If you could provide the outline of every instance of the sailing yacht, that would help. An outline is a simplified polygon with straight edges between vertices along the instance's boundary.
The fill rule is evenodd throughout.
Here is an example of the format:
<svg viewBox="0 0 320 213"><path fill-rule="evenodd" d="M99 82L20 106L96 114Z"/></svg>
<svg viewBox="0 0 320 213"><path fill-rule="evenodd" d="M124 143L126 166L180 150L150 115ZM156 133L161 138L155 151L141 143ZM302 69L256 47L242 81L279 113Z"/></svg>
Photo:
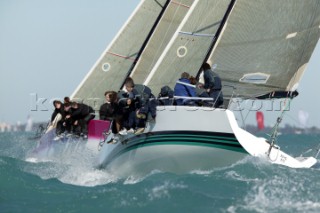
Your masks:
<svg viewBox="0 0 320 213"><path fill-rule="evenodd" d="M202 64L206 62L214 64L223 84L224 108L184 106L158 106L156 121L149 121L141 134L129 134L121 137L119 142L114 144L100 143L101 131L87 144L98 151L98 165L120 175L124 175L157 170L178 173L182 173L197 169L204 170L230 165L248 155L264 158L270 162L294 168L309 168L317 162L314 157L293 157L284 152L275 144L280 118L275 125L274 131L269 139L259 138L240 128L233 113L228 107L234 98L246 100L283 98L291 102L319 38L320 32L320 0L303 1L295 0L166 0L142 0L128 20L72 95L72 99L87 102L102 100L104 92L108 90L121 90L127 77L132 77L136 83L148 86L155 93L159 92L161 87L165 85L173 87L182 72L188 72L194 76L200 77ZM113 135L104 131L106 141Z"/></svg>

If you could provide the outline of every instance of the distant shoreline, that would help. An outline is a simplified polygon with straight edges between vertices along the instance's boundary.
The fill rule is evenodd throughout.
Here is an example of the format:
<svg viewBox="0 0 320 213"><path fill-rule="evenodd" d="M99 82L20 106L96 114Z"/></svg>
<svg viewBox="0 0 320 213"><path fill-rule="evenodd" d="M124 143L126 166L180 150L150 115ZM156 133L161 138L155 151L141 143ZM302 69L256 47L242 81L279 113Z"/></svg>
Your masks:
<svg viewBox="0 0 320 213"><path fill-rule="evenodd" d="M286 124L284 127L280 127L279 129L279 133L282 134L320 134L320 128L313 126L315 127L309 127L303 128L290 125ZM9 125L9 124L2 123L0 126L0 133L3 132L25 132L26 127L26 123L22 124ZM250 124L244 127L240 127L242 128L253 134L261 134L265 133L266 134L270 134L272 130L273 127L269 126L261 130L259 130L257 126ZM35 132L39 131L39 128L44 128L46 127L48 122L36 122L32 124L32 126L31 131L26 131L29 132Z"/></svg>

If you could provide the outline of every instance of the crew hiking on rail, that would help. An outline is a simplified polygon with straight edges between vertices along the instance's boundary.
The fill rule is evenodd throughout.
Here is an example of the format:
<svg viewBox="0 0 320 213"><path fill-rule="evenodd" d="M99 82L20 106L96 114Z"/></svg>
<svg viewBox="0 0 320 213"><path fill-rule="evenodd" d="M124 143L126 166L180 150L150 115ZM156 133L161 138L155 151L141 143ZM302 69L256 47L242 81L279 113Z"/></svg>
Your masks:
<svg viewBox="0 0 320 213"><path fill-rule="evenodd" d="M106 120L111 122L111 129L115 136L114 140L116 140L118 135L126 135L130 133L138 134L143 132L145 128L147 120L152 121L156 121L156 109L157 105L178 105L197 106L222 107L223 103L222 85L220 77L213 71L208 63L204 63L202 69L204 80L204 84L197 81L196 78L185 72L181 73L181 78L177 80L176 84L173 91L169 86L163 86L157 98L156 98L149 87L142 85L135 85L133 79L129 77L125 80L124 87L125 91L107 91L104 93L105 99L105 103L100 106L99 115L99 120ZM55 109L51 118L51 123L55 118L59 113L63 118L57 123L56 133L58 136L54 139L58 140L64 136L74 135L86 139L88 134L88 125L89 121L95 118L95 112L92 107L82 103L72 102L69 97L64 97L64 103L58 100L53 102ZM200 98L205 98L204 100Z"/></svg>

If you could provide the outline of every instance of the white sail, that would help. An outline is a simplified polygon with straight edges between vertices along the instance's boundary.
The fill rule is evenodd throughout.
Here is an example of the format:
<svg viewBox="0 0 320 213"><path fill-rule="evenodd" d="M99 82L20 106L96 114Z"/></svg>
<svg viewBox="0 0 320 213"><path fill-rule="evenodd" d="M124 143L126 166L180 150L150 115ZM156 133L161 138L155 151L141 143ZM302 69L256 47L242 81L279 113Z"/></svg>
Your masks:
<svg viewBox="0 0 320 213"><path fill-rule="evenodd" d="M221 34L218 41L213 49L210 60L213 64L217 64L216 70L222 79L224 85L229 85L237 88L233 91L224 87L224 97L231 96L234 91L238 97L247 98L253 98L277 91L293 91L297 89L300 80L306 68L312 53L319 39L320 31L320 0L314 0L303 1L297 0L237 0L233 9L229 16L224 30Z"/></svg>
<svg viewBox="0 0 320 213"><path fill-rule="evenodd" d="M33 120L31 116L28 116L26 126L25 125L25 130L26 132L30 132L32 130L33 124Z"/></svg>
<svg viewBox="0 0 320 213"><path fill-rule="evenodd" d="M86 101L97 98L103 100L104 98L104 92L107 90L113 90L118 91L121 87L132 66L137 60L139 52L144 43L148 37L150 32L160 15L167 0L161 0L153 1L147 0L143 0L136 9L117 35L98 60L91 70L71 96L72 99L78 99Z"/></svg>
<svg viewBox="0 0 320 213"><path fill-rule="evenodd" d="M185 16L189 10L194 0L175 0L170 2L161 19L157 27L154 31L152 36L149 41L139 60L131 74L131 78L132 77L136 83L141 84L144 82L163 51L168 44L174 34Z"/></svg>
<svg viewBox="0 0 320 213"><path fill-rule="evenodd" d="M167 85L173 87L177 79L179 79L182 72L189 72L190 74L196 76L209 50L213 40L214 40L217 32L221 25L226 12L232 2L228 0L195 0L184 19L177 30L175 34L165 49L148 77L144 83L153 89L153 91L159 91L163 85Z"/></svg>
<svg viewBox="0 0 320 213"><path fill-rule="evenodd" d="M309 113L303 110L299 110L298 115L299 120L301 128L306 128L307 126L308 121L309 117Z"/></svg>

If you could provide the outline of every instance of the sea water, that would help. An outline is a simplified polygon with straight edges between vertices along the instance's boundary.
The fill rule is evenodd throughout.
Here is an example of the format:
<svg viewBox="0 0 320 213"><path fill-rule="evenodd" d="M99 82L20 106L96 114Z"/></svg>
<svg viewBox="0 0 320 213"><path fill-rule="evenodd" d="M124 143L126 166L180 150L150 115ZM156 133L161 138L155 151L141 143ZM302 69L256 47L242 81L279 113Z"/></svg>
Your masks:
<svg viewBox="0 0 320 213"><path fill-rule="evenodd" d="M234 164L227 167L203 171L195 170L182 175L161 172L156 170L145 176L137 178L129 177L122 179L118 178L104 170L98 170L93 166L95 157L84 149L74 148L74 151L62 152L57 158L40 160L28 157L30 153L37 145L37 141L28 139L32 135L24 133L0 133L0 212L105 212L213 212L226 212L230 213L239 212L320 212L320 166L309 169L293 169L277 165L249 156ZM309 155L314 155L315 151L308 148L317 148L320 142L320 135L280 135L279 142L281 148L291 154L298 156L305 151Z"/></svg>

